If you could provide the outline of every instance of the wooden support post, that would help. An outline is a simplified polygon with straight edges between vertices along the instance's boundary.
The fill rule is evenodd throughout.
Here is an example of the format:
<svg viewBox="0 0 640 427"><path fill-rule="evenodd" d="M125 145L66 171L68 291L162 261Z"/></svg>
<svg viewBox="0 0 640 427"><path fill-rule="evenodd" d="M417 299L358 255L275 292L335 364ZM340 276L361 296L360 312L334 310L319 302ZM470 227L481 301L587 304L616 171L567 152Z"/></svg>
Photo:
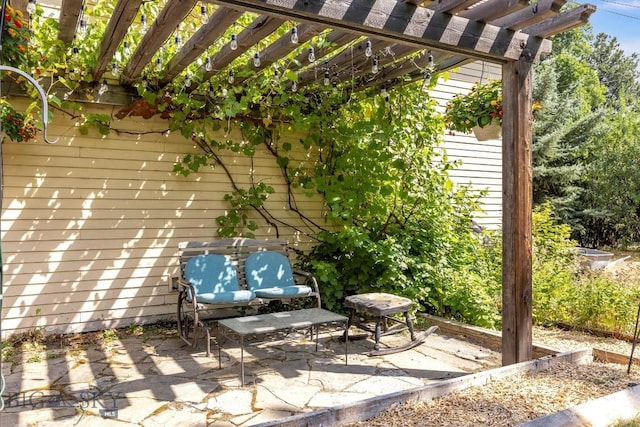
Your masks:
<svg viewBox="0 0 640 427"><path fill-rule="evenodd" d="M502 291L503 295L502 318L502 364L507 365L532 359L532 159L532 131L531 127L532 85L532 63L522 57L519 61L512 61L503 65L503 157L503 254Z"/></svg>

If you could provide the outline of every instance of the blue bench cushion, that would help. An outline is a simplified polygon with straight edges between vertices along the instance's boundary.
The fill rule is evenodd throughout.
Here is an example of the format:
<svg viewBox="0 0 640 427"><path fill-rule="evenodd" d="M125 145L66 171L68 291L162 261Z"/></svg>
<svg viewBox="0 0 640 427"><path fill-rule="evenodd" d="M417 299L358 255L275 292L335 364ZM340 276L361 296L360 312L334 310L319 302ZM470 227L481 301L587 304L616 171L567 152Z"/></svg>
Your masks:
<svg viewBox="0 0 640 427"><path fill-rule="evenodd" d="M280 253L272 251L261 251L253 253L247 257L245 264L245 273L248 288L259 298L276 298L306 296L311 293L311 288L307 286L297 285L295 282L289 261L287 257Z"/></svg>
<svg viewBox="0 0 640 427"><path fill-rule="evenodd" d="M239 286L236 270L230 259L224 256L215 254L200 254L190 259L185 266L184 275L185 280L192 284L195 290L197 301L203 303L221 304L238 302L239 303L250 301L255 298L254 293L249 290L241 290Z"/></svg>

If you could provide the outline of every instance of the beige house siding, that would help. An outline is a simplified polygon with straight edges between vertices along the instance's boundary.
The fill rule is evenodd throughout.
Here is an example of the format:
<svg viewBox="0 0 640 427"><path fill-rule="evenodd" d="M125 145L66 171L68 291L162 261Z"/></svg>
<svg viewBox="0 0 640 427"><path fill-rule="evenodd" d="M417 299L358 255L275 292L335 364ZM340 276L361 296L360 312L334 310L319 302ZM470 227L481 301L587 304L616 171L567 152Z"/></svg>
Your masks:
<svg viewBox="0 0 640 427"><path fill-rule="evenodd" d="M473 188L481 190L487 190L487 195L482 199L482 203L484 212L479 212L475 220L488 229L495 229L501 226L502 218L502 140L477 141L473 134L463 134L458 132L445 134L445 142L443 146L447 152L450 160L458 160L462 162L462 166L449 172L453 181L459 184L472 184ZM489 79L501 79L501 67L494 64L479 62L469 64L450 74L448 79L441 78L435 90L430 93L438 102L442 110L448 101L457 93L467 93L476 82L480 81L485 82Z"/></svg>
<svg viewBox="0 0 640 427"><path fill-rule="evenodd" d="M72 121L57 113L49 134L60 139L52 146L41 141L17 144L7 140L3 143L4 187L2 218L2 243L4 271L3 333L7 334L35 327L43 327L50 332L67 332L125 326L132 323L174 316L176 295L170 289L170 277L176 274L176 255L178 242L188 240L208 240L216 237L216 217L223 214L227 206L222 197L232 189L226 174L221 168L204 170L187 178L172 173L174 162L188 152L200 153L199 149L177 134L162 135L167 126L165 121L132 118L112 123L116 127L133 133L113 132L105 139L92 129L89 135L80 135ZM253 163L243 156L233 158L223 157L223 161L241 187L247 185L253 172L254 179L274 186L277 192L270 196L266 206L283 222L295 225L301 232L279 224L280 237L302 244L310 240L303 233L314 233L287 209L286 188L280 170L261 146ZM297 196L298 207L308 216L322 222L322 201ZM276 229L263 223L258 238L276 237ZM111 109L93 107L91 112L111 114Z"/></svg>
<svg viewBox="0 0 640 427"><path fill-rule="evenodd" d="M4 183L1 230L4 282L2 330L7 335L37 327L56 333L105 329L175 317L176 293L171 290L171 278L177 274L176 254L179 241L216 239L216 218L229 207L222 197L233 190L227 175L221 167L203 170L186 178L172 172L174 163L186 153L202 153L195 145L178 134L165 132L168 124L160 119L128 118L111 124L120 131L103 138L94 128L86 135L80 135L75 121L58 112L48 134L59 141L49 146L40 138L35 142L17 144L6 139L2 145ZM303 248L307 248L316 229L306 225L289 209L285 182L271 154L261 145L252 161L244 156L223 155L222 160L239 186L246 187L251 181L268 183L276 189L265 204L278 220L278 229L260 220L259 238L282 237ZM486 211L480 222L491 227L500 223L501 190L500 141L478 143L471 135L446 136L446 146L450 157L462 160L464 165L453 173L454 180L491 190L485 201ZM297 194L297 207L316 223L325 226L323 204L320 198L310 199ZM453 90L466 90L474 80L468 76L462 83L454 82L453 78L441 83L434 94L443 103ZM90 113L114 114L117 108L86 106ZM241 135L236 131L230 138L241 141ZM290 135L292 143L301 136ZM299 161L307 155L300 152Z"/></svg>

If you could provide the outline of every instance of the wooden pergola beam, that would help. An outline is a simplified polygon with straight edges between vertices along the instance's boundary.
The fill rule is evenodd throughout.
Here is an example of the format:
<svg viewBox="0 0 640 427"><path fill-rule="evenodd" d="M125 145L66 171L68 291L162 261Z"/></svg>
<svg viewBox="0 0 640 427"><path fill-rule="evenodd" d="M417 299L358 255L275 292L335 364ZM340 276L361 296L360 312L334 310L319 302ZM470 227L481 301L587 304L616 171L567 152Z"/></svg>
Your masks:
<svg viewBox="0 0 640 427"><path fill-rule="evenodd" d="M463 11L459 15L469 19L487 23L497 19L498 19L529 6L530 2L529 0L489 0L480 4L479 4L471 9Z"/></svg>
<svg viewBox="0 0 640 427"><path fill-rule="evenodd" d="M278 19L268 15L262 15L255 19L250 26L237 35L237 40L238 48L235 50L231 49L229 42L214 56L211 59L212 70L204 73L202 81L206 81L222 69L229 65L232 61L245 53L248 49L257 44L262 39L277 30L284 22L282 19Z"/></svg>
<svg viewBox="0 0 640 427"><path fill-rule="evenodd" d="M241 7L252 11L340 29L372 37L413 46L417 48L430 48L449 51L474 58L503 63L510 60L517 60L526 48L528 57L535 59L543 53L550 51L550 42L524 33L508 30L494 25L482 23L406 3L397 2L393 0L378 0L374 2L366 0L308 0L302 1L280 0L207 0L217 4Z"/></svg>
<svg viewBox="0 0 640 427"><path fill-rule="evenodd" d="M210 17L208 22L199 29L185 44L178 54L172 58L168 65L168 69L159 84L163 86L167 84L207 49L212 44L222 36L228 27L232 25L244 12L224 7L219 7Z"/></svg>
<svg viewBox="0 0 640 427"><path fill-rule="evenodd" d="M102 39L96 66L93 73L93 77L94 81L98 81L105 72L117 49L130 27L142 3L142 0L119 0L115 7L104 34L111 35Z"/></svg>
<svg viewBox="0 0 640 427"><path fill-rule="evenodd" d="M511 14L492 21L491 24L504 28L516 31L535 24L544 21L557 15L566 2L566 0L541 0L526 7Z"/></svg>
<svg viewBox="0 0 640 427"><path fill-rule="evenodd" d="M58 39L68 43L74 40L77 24L83 7L84 1L82 0L63 0L62 3L59 18L59 26Z"/></svg>
<svg viewBox="0 0 640 427"><path fill-rule="evenodd" d="M121 82L127 84L131 84L136 78L140 76L146 65L150 62L154 55L162 45L195 6L198 0L169 0L169 1L152 24L140 42L124 70L121 77Z"/></svg>
<svg viewBox="0 0 640 427"><path fill-rule="evenodd" d="M535 24L531 26L523 28L523 32L540 37L549 37L569 30L583 25L587 23L590 17L596 10L595 6L586 4L588 5L582 5L562 13L543 22Z"/></svg>

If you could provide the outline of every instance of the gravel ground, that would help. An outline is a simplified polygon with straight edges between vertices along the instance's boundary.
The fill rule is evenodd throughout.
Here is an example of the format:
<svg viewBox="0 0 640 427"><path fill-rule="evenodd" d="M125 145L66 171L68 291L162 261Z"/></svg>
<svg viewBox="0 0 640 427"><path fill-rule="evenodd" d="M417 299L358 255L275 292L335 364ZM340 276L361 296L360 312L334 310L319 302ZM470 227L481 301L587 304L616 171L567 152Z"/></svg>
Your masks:
<svg viewBox="0 0 640 427"><path fill-rule="evenodd" d="M534 374L523 374L495 381L480 387L473 387L426 402L411 402L394 406L373 419L348 425L352 427L440 426L514 426L624 389L640 383L640 366L634 366L628 376L626 365L595 362L588 365L578 365L566 363L559 364L548 370ZM631 343L613 338L603 338L580 332L534 327L533 334L534 342L565 351L590 347L614 352L628 356L631 350ZM640 358L640 348L636 348L635 356Z"/></svg>

